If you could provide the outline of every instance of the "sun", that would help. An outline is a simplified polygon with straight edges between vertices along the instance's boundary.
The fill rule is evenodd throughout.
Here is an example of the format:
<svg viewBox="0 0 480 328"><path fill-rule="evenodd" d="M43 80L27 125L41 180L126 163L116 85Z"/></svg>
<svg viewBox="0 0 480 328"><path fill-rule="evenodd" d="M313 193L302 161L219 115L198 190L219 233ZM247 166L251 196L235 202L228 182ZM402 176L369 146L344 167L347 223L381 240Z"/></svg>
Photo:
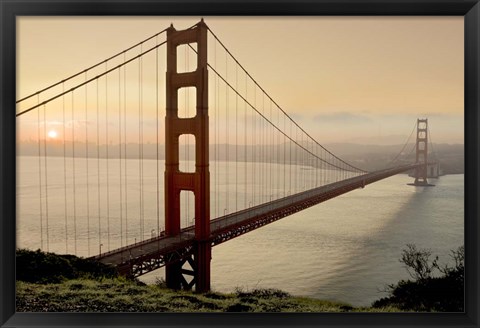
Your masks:
<svg viewBox="0 0 480 328"><path fill-rule="evenodd" d="M58 135L56 131L55 130L51 130L48 132L48 136L53 139L57 137Z"/></svg>

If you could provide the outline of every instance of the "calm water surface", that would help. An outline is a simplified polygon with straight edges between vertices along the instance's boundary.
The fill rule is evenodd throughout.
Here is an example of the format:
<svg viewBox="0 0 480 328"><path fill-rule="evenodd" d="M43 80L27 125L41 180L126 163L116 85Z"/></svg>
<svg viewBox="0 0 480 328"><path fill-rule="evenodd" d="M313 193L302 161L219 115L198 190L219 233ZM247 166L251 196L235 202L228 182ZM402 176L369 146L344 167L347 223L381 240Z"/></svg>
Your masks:
<svg viewBox="0 0 480 328"><path fill-rule="evenodd" d="M278 288L296 295L347 302L355 306L369 305L375 300L386 295L382 290L387 285L409 277L398 258L408 242L430 249L439 256L442 263L450 262L449 251L463 244L464 232L464 175L450 175L431 180L435 187L415 187L406 185L413 180L405 175L397 175L333 199L212 248L212 289L228 293L236 288ZM87 179L85 166L78 162L77 166L75 214L73 211L73 176L67 171L67 220L65 220L65 194L63 178L63 158L48 158L49 200L48 230L49 250L60 253L73 253L76 247L78 255L86 256L98 253L100 237L104 251L140 239L137 215L139 199L138 174L132 171L128 176L128 219L125 221L125 203L122 204L122 221L120 221L120 205L126 189L124 184L122 196L114 182L119 173L114 164L110 167L109 214L110 228L106 223L106 210L101 206L99 223L96 161L89 164L90 171ZM46 250L46 214L42 218L43 238L40 238L38 159L33 157L17 157L17 247L40 248L42 239ZM156 168L154 161L145 161L144 178L145 225L144 236L149 237L157 231ZM212 217L224 207L235 208L234 186L215 186L215 174L212 174L213 198L223 203L220 209L212 208ZM149 284L164 276L164 268L140 277ZM106 200L105 174L102 161L100 195L100 203ZM160 213L160 231L163 226L163 188L160 188L160 201L158 205ZM87 209L83 201L87 195L86 181L91 184L87 193L91 203ZM238 197L243 204L251 196L248 190ZM187 225L191 214L187 208L181 225ZM227 204L225 193L230 187L231 193ZM45 191L41 210L45 213ZM131 170L138 168L132 159ZM163 163L160 169L163 187ZM284 171L280 164L275 170ZM65 242L65 229L69 239ZM73 241L76 234L77 246ZM119 224L126 221L128 226Z"/></svg>

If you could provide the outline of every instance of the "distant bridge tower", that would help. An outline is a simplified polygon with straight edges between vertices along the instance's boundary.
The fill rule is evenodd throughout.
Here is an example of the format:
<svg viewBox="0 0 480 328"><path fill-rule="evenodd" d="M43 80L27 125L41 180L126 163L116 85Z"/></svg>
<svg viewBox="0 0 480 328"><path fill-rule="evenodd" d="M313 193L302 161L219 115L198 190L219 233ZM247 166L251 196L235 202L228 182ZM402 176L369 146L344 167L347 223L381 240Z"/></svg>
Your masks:
<svg viewBox="0 0 480 328"><path fill-rule="evenodd" d="M417 126L416 149L416 163L422 164L416 167L415 172L415 180L413 185L418 186L433 186L427 182L428 172L428 123L428 119L427 118L423 119L417 119Z"/></svg>
<svg viewBox="0 0 480 328"><path fill-rule="evenodd" d="M195 199L195 245L193 249L192 256L166 266L166 282L168 287L175 289L190 289L195 285L196 292L202 292L210 290L210 277L211 245L209 240L210 230L210 195L209 156L208 81L207 68L207 27L203 20L191 29L177 31L172 25L167 31L167 61L166 84L166 122L165 189L165 231L167 236L175 236L180 234L180 192L184 190L193 192ZM179 137L184 134L192 134L195 138L195 172L191 173L179 171ZM191 43L197 43L197 68L194 72L177 73L177 46ZM186 87L196 87L196 115L191 118L178 118L178 90ZM187 261L190 265L191 269L182 268ZM189 283L186 278L189 275L194 277Z"/></svg>

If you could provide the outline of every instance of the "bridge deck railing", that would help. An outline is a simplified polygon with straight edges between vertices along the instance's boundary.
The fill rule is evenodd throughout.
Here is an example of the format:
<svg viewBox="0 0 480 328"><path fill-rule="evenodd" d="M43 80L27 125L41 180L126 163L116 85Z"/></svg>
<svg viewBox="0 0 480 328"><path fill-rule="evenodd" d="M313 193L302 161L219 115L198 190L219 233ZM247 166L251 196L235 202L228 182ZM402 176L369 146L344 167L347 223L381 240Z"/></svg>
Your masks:
<svg viewBox="0 0 480 328"><path fill-rule="evenodd" d="M233 213L222 216L211 220L211 236L212 240L219 234L235 226L244 224L259 217L266 216L277 211L303 203L308 200L319 196L334 193L343 188L351 188L361 187L391 175L414 168L419 164L412 164L410 165L400 166L361 175L291 195ZM190 226L182 229L179 235L175 236L166 236L160 232L159 235L134 244L129 245L94 256L93 259L100 260L103 262L123 262L145 256L149 253L164 253L186 244L193 243L195 239L194 230L195 226Z"/></svg>

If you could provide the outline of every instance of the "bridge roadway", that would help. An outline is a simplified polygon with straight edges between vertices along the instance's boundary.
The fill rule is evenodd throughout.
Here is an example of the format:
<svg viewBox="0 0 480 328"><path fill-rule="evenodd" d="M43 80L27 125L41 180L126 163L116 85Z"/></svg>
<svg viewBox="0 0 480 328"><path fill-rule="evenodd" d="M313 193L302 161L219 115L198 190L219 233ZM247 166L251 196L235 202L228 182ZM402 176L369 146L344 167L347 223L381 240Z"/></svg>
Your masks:
<svg viewBox="0 0 480 328"><path fill-rule="evenodd" d="M210 227L210 242L214 246L307 208L355 189L360 188L377 181L414 168L421 164L411 164L368 173L323 186L275 200L230 214L211 220ZM162 235L94 256L91 259L116 266L121 275L139 276L159 268L169 263L187 258L192 254L195 241L194 234L194 225L183 229L179 235L172 237Z"/></svg>

